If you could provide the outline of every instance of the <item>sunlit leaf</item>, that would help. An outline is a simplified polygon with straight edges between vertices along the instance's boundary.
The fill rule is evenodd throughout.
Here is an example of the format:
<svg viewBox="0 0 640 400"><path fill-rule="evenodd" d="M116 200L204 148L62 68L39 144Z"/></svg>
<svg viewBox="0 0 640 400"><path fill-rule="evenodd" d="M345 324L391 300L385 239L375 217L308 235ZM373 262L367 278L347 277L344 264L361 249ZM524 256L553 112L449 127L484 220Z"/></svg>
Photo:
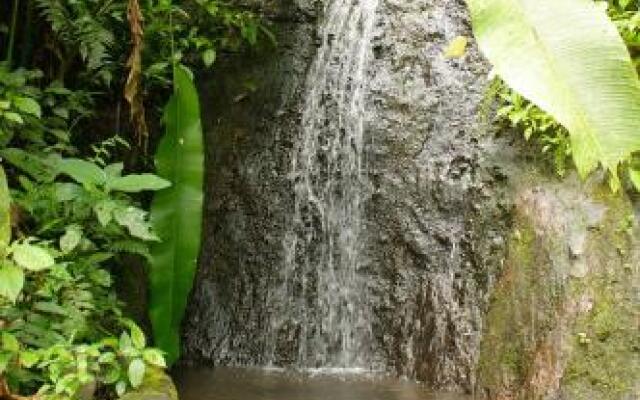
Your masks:
<svg viewBox="0 0 640 400"><path fill-rule="evenodd" d="M156 349L145 349L143 352L143 357L146 362L154 366L162 368L166 368L166 362L163 355L162 356L162 352Z"/></svg>
<svg viewBox="0 0 640 400"><path fill-rule="evenodd" d="M14 106L19 110L24 113L33 115L40 118L42 113L39 103L35 100L31 98L27 97L18 97L13 99Z"/></svg>
<svg viewBox="0 0 640 400"><path fill-rule="evenodd" d="M143 191L154 191L163 189L171 186L170 182L155 175L151 174L131 174L125 176L112 179L109 180L107 188L111 190L135 193Z"/></svg>
<svg viewBox="0 0 640 400"><path fill-rule="evenodd" d="M18 244L14 244L12 250L12 255L13 259L18 266L31 271L42 271L50 268L55 264L55 260L47 250L39 246L26 243L22 243Z"/></svg>
<svg viewBox="0 0 640 400"><path fill-rule="evenodd" d="M132 387L137 388L142 384L144 378L146 367L144 361L141 359L133 359L129 365L128 372L129 381Z"/></svg>
<svg viewBox="0 0 640 400"><path fill-rule="evenodd" d="M24 271L20 268L8 262L3 262L0 266L0 296L7 298L10 302L15 302L21 292L24 285Z"/></svg>
<svg viewBox="0 0 640 400"><path fill-rule="evenodd" d="M103 200L94 205L93 210L97 217L100 224L105 227L112 221L113 217L113 212L117 207L117 203L111 200Z"/></svg>
<svg viewBox="0 0 640 400"><path fill-rule="evenodd" d="M158 236L150 230L152 228L151 224L147 219L147 214L145 211L135 207L121 207L114 210L114 217L117 223L124 227L126 227L131 235L143 240L154 241L159 241Z"/></svg>
<svg viewBox="0 0 640 400"><path fill-rule="evenodd" d="M74 158L67 158L60 161L58 167L58 172L69 176L79 183L85 185L91 185L95 186L104 184L106 180L106 174L100 167L93 163L85 160Z"/></svg>
<svg viewBox="0 0 640 400"><path fill-rule="evenodd" d="M14 353L18 352L20 348L20 344L14 335L8 332L4 331L1 335L1 339L0 343L2 344L2 350Z"/></svg>
<svg viewBox="0 0 640 400"><path fill-rule="evenodd" d="M613 24L602 8L590 0L466 0L471 12L474 31L481 50L493 65L498 75L512 88L550 114L569 131L574 162L580 175L584 177L600 165L609 171L614 189L619 186L617 166L640 148L640 83L626 47Z"/></svg>
<svg viewBox="0 0 640 400"><path fill-rule="evenodd" d="M215 50L211 49L206 49L202 54L203 64L204 62L205 66L209 67L214 63L216 58L216 54Z"/></svg>
<svg viewBox="0 0 640 400"><path fill-rule="evenodd" d="M77 225L72 225L66 228L65 234L61 237L59 242L60 248L63 253L68 253L72 251L79 245L82 238L82 228Z"/></svg>

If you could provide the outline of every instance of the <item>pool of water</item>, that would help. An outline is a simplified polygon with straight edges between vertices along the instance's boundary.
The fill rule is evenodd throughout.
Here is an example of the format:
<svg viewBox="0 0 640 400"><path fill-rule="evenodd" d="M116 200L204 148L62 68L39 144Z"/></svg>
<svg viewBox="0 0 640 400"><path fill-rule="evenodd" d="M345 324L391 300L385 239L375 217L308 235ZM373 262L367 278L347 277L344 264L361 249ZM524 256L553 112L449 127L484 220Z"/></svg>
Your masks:
<svg viewBox="0 0 640 400"><path fill-rule="evenodd" d="M214 370L202 369L183 369L174 374L181 400L472 400L469 396L457 394L436 393L417 383L364 372L356 370L307 370L303 372L289 372L281 370L219 368Z"/></svg>

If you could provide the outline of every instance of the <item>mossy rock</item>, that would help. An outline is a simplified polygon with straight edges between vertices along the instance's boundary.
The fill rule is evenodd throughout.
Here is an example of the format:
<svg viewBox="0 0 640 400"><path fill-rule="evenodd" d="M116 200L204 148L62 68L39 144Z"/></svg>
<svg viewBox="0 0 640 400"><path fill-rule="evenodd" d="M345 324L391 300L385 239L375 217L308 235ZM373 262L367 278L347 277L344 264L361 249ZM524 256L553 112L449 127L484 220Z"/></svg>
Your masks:
<svg viewBox="0 0 640 400"><path fill-rule="evenodd" d="M140 387L127 393L121 397L121 400L178 400L178 396L176 388L172 380L163 370L155 368L151 368L146 371L144 381Z"/></svg>
<svg viewBox="0 0 640 400"><path fill-rule="evenodd" d="M633 207L629 199L622 194L614 195L598 183L582 184L575 179L559 183L547 183L536 186L525 186L518 192L513 229L502 275L495 287L486 321L478 369L478 384L490 400L511 399L640 400L640 299L638 295L640 255L637 224L633 220Z"/></svg>

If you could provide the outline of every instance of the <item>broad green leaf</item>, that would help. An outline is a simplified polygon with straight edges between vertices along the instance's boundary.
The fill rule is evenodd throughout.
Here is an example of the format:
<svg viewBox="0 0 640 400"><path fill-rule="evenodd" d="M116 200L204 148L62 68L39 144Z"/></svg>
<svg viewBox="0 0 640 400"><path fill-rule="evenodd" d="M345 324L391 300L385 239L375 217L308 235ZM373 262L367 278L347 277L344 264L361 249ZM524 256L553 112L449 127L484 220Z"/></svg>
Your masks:
<svg viewBox="0 0 640 400"><path fill-rule="evenodd" d="M72 225L67 227L64 235L60 238L59 243L61 251L66 254L72 251L79 245L82 238L82 228L77 225Z"/></svg>
<svg viewBox="0 0 640 400"><path fill-rule="evenodd" d="M17 353L20 349L20 345L18 341L15 336L10 333L5 331L6 332L2 332L1 338L2 350L7 351L13 353Z"/></svg>
<svg viewBox="0 0 640 400"><path fill-rule="evenodd" d="M69 176L77 182L83 185L91 185L96 186L103 185L106 181L106 174L100 167L93 163L85 160L74 158L61 159L58 166L58 172Z"/></svg>
<svg viewBox="0 0 640 400"><path fill-rule="evenodd" d="M30 368L34 366L39 360L39 356L37 352L25 350L20 352L19 356L20 364L25 368Z"/></svg>
<svg viewBox="0 0 640 400"><path fill-rule="evenodd" d="M56 303L52 302L37 302L33 304L33 309L45 313L49 314L53 314L63 316L67 316L68 312L65 308Z"/></svg>
<svg viewBox="0 0 640 400"><path fill-rule="evenodd" d="M37 101L31 98L27 97L18 97L13 99L14 106L19 110L24 113L33 115L40 118L42 113L41 108Z"/></svg>
<svg viewBox="0 0 640 400"><path fill-rule="evenodd" d="M16 148L6 148L0 150L0 156L11 164L25 172L38 181L43 182L52 182L57 174L57 168L53 160L53 159L42 158L24 150Z"/></svg>
<svg viewBox="0 0 640 400"><path fill-rule="evenodd" d="M111 200L102 200L96 204L93 208L94 212L97 216L98 220L103 227L105 227L112 221L113 217L113 212L117 207L117 203Z"/></svg>
<svg viewBox="0 0 640 400"><path fill-rule="evenodd" d="M132 322L129 326L131 333L131 337L132 343L135 348L139 350L146 348L146 339L144 334L140 328L136 324Z"/></svg>
<svg viewBox="0 0 640 400"><path fill-rule="evenodd" d="M73 200L78 198L82 195L84 190L81 186L74 183L55 183L55 192L56 200L61 202Z"/></svg>
<svg viewBox="0 0 640 400"><path fill-rule="evenodd" d="M27 243L22 243L18 244L13 244L12 256L15 263L22 268L32 271L40 271L51 268L55 264L55 260L48 251L41 247Z"/></svg>
<svg viewBox="0 0 640 400"><path fill-rule="evenodd" d="M118 347L119 347L121 351L130 351L132 348L132 342L131 338L129 334L125 332L123 332L120 336L118 343Z"/></svg>
<svg viewBox="0 0 640 400"><path fill-rule="evenodd" d="M152 247L153 262L150 271L150 313L156 345L165 352L168 364L175 362L179 355L179 335L181 323L193 282L200 248L202 215L204 166L203 141L198 93L187 69L178 65L174 70L174 92L165 109L164 119L166 126L166 132L159 145L156 156L157 175L172 182L172 186L155 194L151 209L151 219L155 230L162 242Z"/></svg>
<svg viewBox="0 0 640 400"><path fill-rule="evenodd" d="M108 180L111 179L120 177L124 168L124 164L122 162L118 163L111 164L105 167L104 170Z"/></svg>
<svg viewBox="0 0 640 400"><path fill-rule="evenodd" d="M132 206L128 207L120 207L115 209L114 213L114 217L117 223L122 226L127 228L129 232L132 236L143 240L152 241L159 241L158 237L151 230L152 226L150 222L147 221L147 214L144 210Z"/></svg>
<svg viewBox="0 0 640 400"><path fill-rule="evenodd" d="M98 359L97 362L101 364L108 364L113 362L116 361L116 354L112 352L107 352L101 354Z"/></svg>
<svg viewBox="0 0 640 400"><path fill-rule="evenodd" d="M2 114L0 114L1 115L7 120L14 123L19 124L24 124L24 121L21 115L17 113L13 112L5 112Z"/></svg>
<svg viewBox="0 0 640 400"><path fill-rule="evenodd" d="M457 36L451 41L447 47L444 52L444 58L459 58L463 57L466 53L467 46L468 42L468 38L464 36Z"/></svg>
<svg viewBox="0 0 640 400"><path fill-rule="evenodd" d="M11 239L11 200L6 176L3 168L0 165L0 259L6 256L8 247Z"/></svg>
<svg viewBox="0 0 640 400"><path fill-rule="evenodd" d="M3 262L0 266L0 296L7 298L10 302L15 302L21 291L24 285L24 271L18 267L9 262Z"/></svg>
<svg viewBox="0 0 640 400"><path fill-rule="evenodd" d="M171 185L170 182L153 174L132 174L121 177L119 177L109 180L106 189L111 190L134 193L145 191L155 191L167 188Z"/></svg>
<svg viewBox="0 0 640 400"><path fill-rule="evenodd" d="M132 387L135 388L139 387L142 383L144 378L145 372L146 367L144 361L138 358L131 361L129 365L128 371L128 375L129 381Z"/></svg>
<svg viewBox="0 0 640 400"><path fill-rule="evenodd" d="M466 0L471 12L473 27L480 49L494 66L496 73L512 88L550 114L570 132L573 158L578 171L583 178L600 165L610 172L614 188L619 185L617 167L619 163L628 159L631 153L640 150L640 84L627 50L614 25L603 10L591 0Z"/></svg>
<svg viewBox="0 0 640 400"><path fill-rule="evenodd" d="M146 363L158 367L162 368L166 368L166 362L162 353L162 352L156 349L151 348L143 350L143 357Z"/></svg>

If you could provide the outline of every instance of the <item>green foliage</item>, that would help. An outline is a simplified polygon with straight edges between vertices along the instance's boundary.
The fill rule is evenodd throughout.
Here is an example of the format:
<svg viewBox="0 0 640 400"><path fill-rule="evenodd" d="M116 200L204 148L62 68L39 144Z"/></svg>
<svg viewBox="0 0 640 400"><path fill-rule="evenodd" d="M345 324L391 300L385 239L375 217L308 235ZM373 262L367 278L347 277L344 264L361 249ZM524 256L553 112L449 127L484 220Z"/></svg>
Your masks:
<svg viewBox="0 0 640 400"><path fill-rule="evenodd" d="M639 121L636 116L640 110L640 84L625 47L615 28L602 9L593 4L579 0L564 2L521 0L516 1L498 0L468 0L476 36L481 49L494 65L497 73L511 87L555 117L570 133L571 151L577 170L583 178L600 164L609 172L612 189L617 190L619 186L618 166L628 161L633 153L640 149Z"/></svg>
<svg viewBox="0 0 640 400"><path fill-rule="evenodd" d="M111 53L115 43L115 36L112 28L126 22L124 18L126 2L116 1L87 0L83 1L63 0L36 0L37 5L48 22L57 39L56 46L53 52L59 58L60 66L59 78L63 79L71 64L76 58L80 58L86 67L86 73L91 74L92 78L109 85L114 75L114 61Z"/></svg>
<svg viewBox="0 0 640 400"><path fill-rule="evenodd" d="M157 239L147 218L147 213L136 204L130 194L169 187L169 182L151 174L123 174L123 163L107 163L109 150L118 140L114 139L94 146L95 154L93 161L61 156L61 147L47 149L30 140L30 151L19 148L1 148L0 153L14 168L12 177L19 185L11 189L12 198L2 169L0 169L0 324L3 345L0 349L0 382L7 382L13 393L37 394L44 399L75 399L79 392L94 386L99 390L117 396L140 384L148 365L163 367L165 363L161 352L146 347L144 335L134 323L123 317L120 304L116 300L108 268L119 253L129 251L149 257L148 243ZM46 101L46 95L25 85L24 73L10 72L9 76L17 80L4 80L6 96L25 117L21 125L9 128L16 134L10 141L24 143L26 126L37 127L44 135L52 128L43 122L47 107L37 101ZM15 225L19 239L10 242L11 222ZM11 199L19 219L10 222ZM72 97L71 91L55 88L57 94ZM15 100L29 97L34 103Z"/></svg>
<svg viewBox="0 0 640 400"><path fill-rule="evenodd" d="M44 400L69 400L89 396L112 399L141 384L150 367L165 368L164 352L148 347L143 331L125 317L114 292L111 271L126 266L125 252L154 262L153 312L157 344L170 350L171 362L177 357L177 335L198 256L202 193L203 157L197 93L184 68L178 67L175 73L175 93L166 111L167 134L158 149L158 176L143 171L144 159L125 164L114 157L126 150L128 162L138 154L121 136L131 130L119 113L131 41L126 1L76 0L32 0L27 4L16 1L11 16L0 14L0 39L4 45L8 34L16 48L7 50L12 59L0 63L0 221L0 389L8 385L11 397L35 395ZM160 102L171 87L176 62L203 68L211 68L220 52L236 51L274 38L254 13L235 9L220 0L146 0L140 2L143 18L142 81L139 88L146 101L147 119L159 118ZM154 225L141 201L149 191L161 191L154 200Z"/></svg>
<svg viewBox="0 0 640 400"><path fill-rule="evenodd" d="M0 267L0 330L11 347L4 346L0 354L7 380L16 391L22 393L37 393L45 399L73 399L82 388L91 384L122 394L129 387L138 387L147 365L164 366L163 355L156 350L146 348L145 336L134 323L123 318L111 286L112 280L104 265L114 256L108 243L129 240L141 244L152 235L149 224L144 218L133 221L118 220L117 214L135 209L138 216L145 215L143 211L133 206L131 200L111 189L106 189L108 180L120 177L121 168L100 168L86 161L62 159L62 170L76 176L78 182L55 182L35 183L21 176L22 189L14 190L17 206L31 215L42 239L29 238L12 242ZM88 181L71 166L81 165L93 171L111 171L105 182ZM112 216L100 222L95 199L113 202ZM141 183L151 187L160 179L154 176L149 184ZM61 192L66 193L61 197L55 197Z"/></svg>
<svg viewBox="0 0 640 400"><path fill-rule="evenodd" d="M160 191L155 195L151 210L151 214L153 225L162 242L152 248L153 261L150 274L151 288L150 315L157 345L166 352L169 362L173 363L179 357L179 338L180 326L195 273L200 249L204 167L203 142L198 94L189 72L185 67L177 65L174 72L175 91L166 107L164 119L166 126L166 132L159 145L156 156L157 171L159 175L172 182L171 188Z"/></svg>
<svg viewBox="0 0 640 400"><path fill-rule="evenodd" d="M502 89L498 92L499 102L499 107L497 111L497 117L508 122L510 126L523 133L526 140L534 140L541 145L541 149L542 153L550 153L553 157L553 162L556 173L560 176L564 176L566 172L568 162L571 156L571 148L568 131L548 114L515 92L502 85Z"/></svg>
<svg viewBox="0 0 640 400"><path fill-rule="evenodd" d="M144 73L147 81L165 85L171 82L173 73L172 68L173 63L178 62L188 65L210 67L214 64L218 53L222 51L237 51L245 44L253 46L257 44L260 38L264 37L273 43L274 37L257 16L250 12L237 10L218 0L197 0L178 2L172 2L168 0L151 1L143 10L146 22L145 33L145 66ZM167 46L167 43L173 43L173 47Z"/></svg>
<svg viewBox="0 0 640 400"><path fill-rule="evenodd" d="M72 153L76 151L70 143L73 128L81 120L91 115L91 99L89 93L82 91L72 91L61 86L60 82L54 81L42 90L37 85L43 76L42 72L19 69L11 72L5 63L0 63L0 147L4 147L15 140L25 143L24 146L34 151L42 150Z"/></svg>

